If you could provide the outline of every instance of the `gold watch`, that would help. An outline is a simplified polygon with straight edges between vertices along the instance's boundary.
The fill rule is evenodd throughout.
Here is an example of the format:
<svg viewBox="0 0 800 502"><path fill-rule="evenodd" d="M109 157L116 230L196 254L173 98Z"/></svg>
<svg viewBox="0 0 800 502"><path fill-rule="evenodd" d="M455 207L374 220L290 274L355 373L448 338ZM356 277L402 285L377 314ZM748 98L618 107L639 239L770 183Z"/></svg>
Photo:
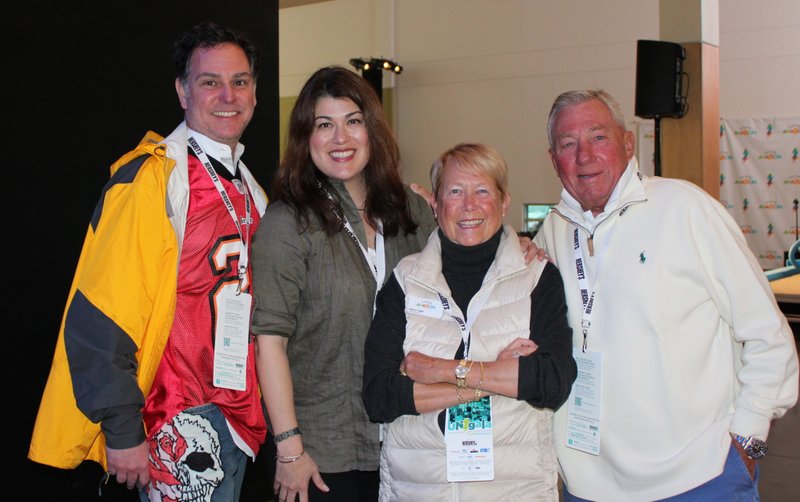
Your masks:
<svg viewBox="0 0 800 502"><path fill-rule="evenodd" d="M467 366L467 360L462 359L459 363L454 369L456 380L456 384L458 389L462 389L466 388L466 379L469 372L471 368Z"/></svg>

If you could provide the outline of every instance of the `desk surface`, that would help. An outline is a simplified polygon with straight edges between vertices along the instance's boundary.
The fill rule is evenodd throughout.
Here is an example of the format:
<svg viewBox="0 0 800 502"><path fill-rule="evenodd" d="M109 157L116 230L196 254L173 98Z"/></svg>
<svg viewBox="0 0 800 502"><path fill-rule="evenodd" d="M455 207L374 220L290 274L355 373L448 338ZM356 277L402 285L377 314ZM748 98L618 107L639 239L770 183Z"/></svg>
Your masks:
<svg viewBox="0 0 800 502"><path fill-rule="evenodd" d="M770 281L770 285L775 295L778 302L796 303L800 303L800 274L794 274L794 275L773 281Z"/></svg>

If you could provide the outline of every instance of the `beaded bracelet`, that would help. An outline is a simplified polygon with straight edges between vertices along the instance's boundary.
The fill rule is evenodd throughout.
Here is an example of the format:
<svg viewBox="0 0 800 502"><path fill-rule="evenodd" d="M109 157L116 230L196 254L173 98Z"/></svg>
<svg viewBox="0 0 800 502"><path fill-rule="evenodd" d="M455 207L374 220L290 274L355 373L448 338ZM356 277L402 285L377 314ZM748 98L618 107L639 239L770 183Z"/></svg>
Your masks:
<svg viewBox="0 0 800 502"><path fill-rule="evenodd" d="M302 450L299 454L290 456L284 456L276 455L276 460L281 463L291 463L295 462L304 454L304 450Z"/></svg>
<svg viewBox="0 0 800 502"><path fill-rule="evenodd" d="M299 435L302 434L300 427L295 427L291 429L283 432L274 436L274 441L276 444L295 435Z"/></svg>

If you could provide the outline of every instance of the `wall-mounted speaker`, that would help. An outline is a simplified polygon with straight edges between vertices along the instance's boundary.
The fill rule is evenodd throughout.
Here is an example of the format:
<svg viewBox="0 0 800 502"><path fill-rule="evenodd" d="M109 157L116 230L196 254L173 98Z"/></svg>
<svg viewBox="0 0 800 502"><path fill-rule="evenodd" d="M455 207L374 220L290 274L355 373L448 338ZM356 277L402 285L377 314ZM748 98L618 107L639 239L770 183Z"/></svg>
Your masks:
<svg viewBox="0 0 800 502"><path fill-rule="evenodd" d="M662 41L638 40L637 45L635 102L635 115L644 118L669 117L682 117L685 112L685 100L682 94L683 68L683 62L685 58L685 50L680 44Z"/></svg>

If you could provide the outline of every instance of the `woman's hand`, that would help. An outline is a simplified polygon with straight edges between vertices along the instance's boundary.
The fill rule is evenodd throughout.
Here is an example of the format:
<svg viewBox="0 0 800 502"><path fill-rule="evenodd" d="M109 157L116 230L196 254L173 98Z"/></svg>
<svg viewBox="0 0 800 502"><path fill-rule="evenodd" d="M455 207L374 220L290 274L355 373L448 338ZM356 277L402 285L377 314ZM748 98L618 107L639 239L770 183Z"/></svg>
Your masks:
<svg viewBox="0 0 800 502"><path fill-rule="evenodd" d="M324 492L328 492L329 488L324 482L319 472L317 465L308 453L303 453L298 460L286 463L276 459L277 464L274 483L274 492L276 496L276 501L281 502L294 502L298 496L300 502L308 502L308 492L309 480L312 480L318 489Z"/></svg>
<svg viewBox="0 0 800 502"><path fill-rule="evenodd" d="M538 349L538 345L533 341L527 338L517 338L512 342L498 354L496 361L511 359L518 359L519 357L531 355Z"/></svg>
<svg viewBox="0 0 800 502"><path fill-rule="evenodd" d="M400 370L401 374L405 374L415 382L419 383L428 384L447 382L441 375L441 371L443 359L428 356L419 352L411 351L400 364ZM455 361L449 360L450 364Z"/></svg>

